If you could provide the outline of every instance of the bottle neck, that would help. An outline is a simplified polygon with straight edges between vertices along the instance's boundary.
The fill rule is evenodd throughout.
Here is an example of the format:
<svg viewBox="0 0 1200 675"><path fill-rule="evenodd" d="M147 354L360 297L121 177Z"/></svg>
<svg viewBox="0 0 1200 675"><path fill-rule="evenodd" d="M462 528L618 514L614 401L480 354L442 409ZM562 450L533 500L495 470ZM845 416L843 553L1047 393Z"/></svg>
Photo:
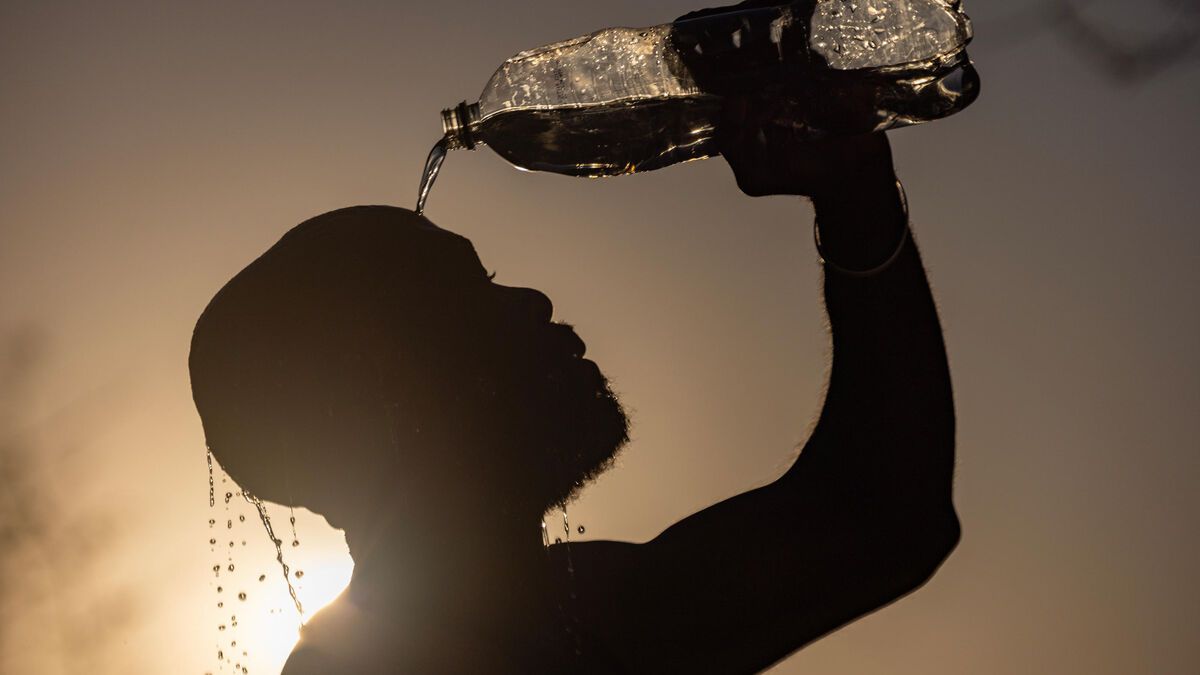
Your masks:
<svg viewBox="0 0 1200 675"><path fill-rule="evenodd" d="M450 108L442 110L442 123L444 135L448 142L448 149L457 149L461 148L474 149L477 143L474 133L477 129L480 118L479 103L469 104L464 101L454 108Z"/></svg>

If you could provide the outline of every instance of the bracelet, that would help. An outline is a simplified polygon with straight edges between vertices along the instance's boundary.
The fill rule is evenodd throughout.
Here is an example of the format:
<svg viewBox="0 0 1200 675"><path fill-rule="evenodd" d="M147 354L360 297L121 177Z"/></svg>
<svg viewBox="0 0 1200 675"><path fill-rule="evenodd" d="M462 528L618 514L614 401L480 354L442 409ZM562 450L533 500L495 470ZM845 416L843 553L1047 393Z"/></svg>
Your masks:
<svg viewBox="0 0 1200 675"><path fill-rule="evenodd" d="M900 199L905 221L900 239L895 249L890 256L877 266L864 270L856 270L844 267L830 260L822 248L818 223L814 219L814 240L820 262L827 267L847 276L856 277L868 277L876 275L891 266L900 255L911 236L909 222L907 196L902 184L897 179L896 184Z"/></svg>

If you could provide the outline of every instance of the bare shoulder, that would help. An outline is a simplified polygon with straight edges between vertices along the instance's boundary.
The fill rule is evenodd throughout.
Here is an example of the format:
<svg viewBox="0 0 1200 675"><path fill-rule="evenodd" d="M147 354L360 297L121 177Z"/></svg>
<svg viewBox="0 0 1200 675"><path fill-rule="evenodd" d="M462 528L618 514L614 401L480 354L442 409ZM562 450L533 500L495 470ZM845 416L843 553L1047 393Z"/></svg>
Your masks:
<svg viewBox="0 0 1200 675"><path fill-rule="evenodd" d="M282 675L324 675L335 672L372 672L361 669L364 664L384 662L386 654L379 653L380 646L393 644L391 640L386 639L386 629L381 622L371 620L344 594L312 617L301 629L301 637L288 659Z"/></svg>

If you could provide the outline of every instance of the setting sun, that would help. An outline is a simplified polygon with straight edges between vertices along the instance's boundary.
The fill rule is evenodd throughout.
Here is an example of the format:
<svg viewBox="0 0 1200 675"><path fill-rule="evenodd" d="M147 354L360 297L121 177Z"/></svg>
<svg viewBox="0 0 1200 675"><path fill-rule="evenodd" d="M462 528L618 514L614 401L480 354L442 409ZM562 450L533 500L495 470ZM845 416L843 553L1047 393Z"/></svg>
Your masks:
<svg viewBox="0 0 1200 675"><path fill-rule="evenodd" d="M210 569L208 621L203 630L212 637L212 651L206 672L219 673L278 672L298 640L301 625L340 594L349 582L353 568L342 531L330 527L324 518L305 509L292 510L279 504L261 503L279 545L276 549L252 499L245 498L232 480L219 471L208 523L209 565Z"/></svg>
<svg viewBox="0 0 1200 675"><path fill-rule="evenodd" d="M517 672L760 672L776 675L1200 674L1200 452L1200 189L1200 0L1003 2L903 0L736 2L6 2L0 10L0 632L0 675L282 675L323 675L479 673ZM960 115L854 140L833 132L899 124L974 95L961 52L900 64L967 26L923 19L968 10L981 96ZM571 465L619 435L582 414L604 399L600 376L627 413L629 442L585 483ZM923 589L794 649L836 595L863 611L868 589L898 589L923 578ZM841 472L788 482L806 492L760 507L747 500L798 464ZM454 140L421 220L414 214L431 144ZM198 322L212 303L229 310L210 327L205 368L190 367ZM541 546L534 511L568 485L581 486L568 514L548 513ZM591 170L597 165L636 174L585 181L530 168ZM905 505L937 518L939 550L904 543L936 531L902 512ZM253 265L258 283L236 297L221 291ZM846 522L866 506L887 521L882 529ZM873 571L879 577L841 594L833 584ZM949 448L935 470L906 457ZM913 406L935 393L939 425ZM730 606L754 593L775 611ZM263 497L272 535L244 489ZM746 667L725 666L739 648L754 653ZM588 668L538 667L582 656ZM920 341L936 362L904 356ZM830 135L801 148L824 125Z"/></svg>

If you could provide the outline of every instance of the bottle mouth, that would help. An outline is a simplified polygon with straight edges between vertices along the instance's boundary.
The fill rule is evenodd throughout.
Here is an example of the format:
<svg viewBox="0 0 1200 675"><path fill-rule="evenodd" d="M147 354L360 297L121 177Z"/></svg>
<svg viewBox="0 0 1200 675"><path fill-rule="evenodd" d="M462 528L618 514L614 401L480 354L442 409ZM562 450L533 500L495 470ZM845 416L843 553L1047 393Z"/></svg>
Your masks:
<svg viewBox="0 0 1200 675"><path fill-rule="evenodd" d="M479 103L467 104L464 100L457 107L445 109L441 113L443 130L449 149L457 149L461 148L474 149L477 143L472 133L480 119Z"/></svg>

